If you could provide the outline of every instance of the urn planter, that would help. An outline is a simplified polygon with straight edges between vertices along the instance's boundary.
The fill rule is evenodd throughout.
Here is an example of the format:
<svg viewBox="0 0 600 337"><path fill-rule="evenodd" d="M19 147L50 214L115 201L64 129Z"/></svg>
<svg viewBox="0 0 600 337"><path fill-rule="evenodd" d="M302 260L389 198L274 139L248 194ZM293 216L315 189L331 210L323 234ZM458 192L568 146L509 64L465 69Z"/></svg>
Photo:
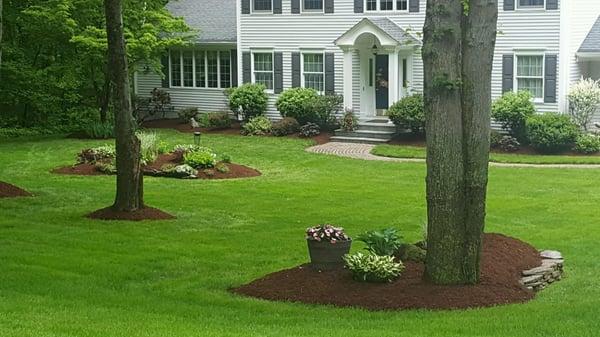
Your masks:
<svg viewBox="0 0 600 337"><path fill-rule="evenodd" d="M351 240L343 241L338 241L334 243L327 241L319 241L307 239L309 254L312 268L320 270L328 270L342 267L344 263L343 260L343 256L349 253L352 241Z"/></svg>

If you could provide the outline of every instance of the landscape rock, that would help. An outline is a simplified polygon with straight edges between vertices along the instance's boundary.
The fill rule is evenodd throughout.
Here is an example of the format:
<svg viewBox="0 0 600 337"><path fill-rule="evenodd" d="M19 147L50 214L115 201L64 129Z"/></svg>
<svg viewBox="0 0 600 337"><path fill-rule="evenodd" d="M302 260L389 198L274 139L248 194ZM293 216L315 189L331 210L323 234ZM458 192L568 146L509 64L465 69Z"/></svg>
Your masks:
<svg viewBox="0 0 600 337"><path fill-rule="evenodd" d="M562 259L562 254L558 251L549 250L545 250L541 252L540 255L542 258L551 259Z"/></svg>
<svg viewBox="0 0 600 337"><path fill-rule="evenodd" d="M551 284L562 279L564 261L561 253L557 251L546 250L539 253L542 258L542 265L522 272L521 284L530 290L537 291L541 291Z"/></svg>

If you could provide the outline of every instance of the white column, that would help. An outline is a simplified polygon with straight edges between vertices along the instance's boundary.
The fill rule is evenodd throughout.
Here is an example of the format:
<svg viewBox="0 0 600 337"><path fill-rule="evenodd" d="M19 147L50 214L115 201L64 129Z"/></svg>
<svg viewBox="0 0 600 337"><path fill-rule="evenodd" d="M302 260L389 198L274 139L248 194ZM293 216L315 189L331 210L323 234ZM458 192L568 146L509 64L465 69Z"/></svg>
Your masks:
<svg viewBox="0 0 600 337"><path fill-rule="evenodd" d="M399 91L402 86L400 82L401 80L399 76L400 71L399 66L399 54L397 50L392 50L389 55L389 102L390 106L399 100Z"/></svg>
<svg viewBox="0 0 600 337"><path fill-rule="evenodd" d="M349 110L352 109L353 93L352 94L353 88L353 56L354 48L343 48L344 55L343 70L343 78L344 82L343 87L344 107ZM358 111L354 113L359 113Z"/></svg>

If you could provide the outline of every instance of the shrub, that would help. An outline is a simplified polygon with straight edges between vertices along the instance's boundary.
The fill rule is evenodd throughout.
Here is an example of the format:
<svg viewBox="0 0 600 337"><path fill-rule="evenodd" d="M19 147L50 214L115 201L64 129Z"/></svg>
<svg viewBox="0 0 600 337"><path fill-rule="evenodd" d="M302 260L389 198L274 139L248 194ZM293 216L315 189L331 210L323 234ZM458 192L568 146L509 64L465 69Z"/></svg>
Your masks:
<svg viewBox="0 0 600 337"><path fill-rule="evenodd" d="M345 265L351 272L355 280L366 282L390 282L397 278L401 274L404 269L404 265L400 262L396 262L392 256L382 256L370 254L355 253L357 254L344 256Z"/></svg>
<svg viewBox="0 0 600 337"><path fill-rule="evenodd" d="M505 135L500 140L497 145L497 149L498 148L505 152L514 152L519 150L521 146L520 142L515 138L511 136Z"/></svg>
<svg viewBox="0 0 600 337"><path fill-rule="evenodd" d="M342 129L342 130L350 132L356 130L358 127L359 121L355 114L353 112L349 111L344 114L344 115L341 120L340 125Z"/></svg>
<svg viewBox="0 0 600 337"><path fill-rule="evenodd" d="M316 136L320 134L320 126L314 123L307 123L300 128L300 135L301 137L305 137L307 138Z"/></svg>
<svg viewBox="0 0 600 337"><path fill-rule="evenodd" d="M200 151L204 149L205 148L197 145L189 144L178 144L173 147L173 152L183 154L193 152Z"/></svg>
<svg viewBox="0 0 600 337"><path fill-rule="evenodd" d="M587 130L588 125L590 124L600 102L600 81L595 81L591 79L583 79L583 78L572 86L568 94L569 106L569 110L574 122L583 130Z"/></svg>
<svg viewBox="0 0 600 337"><path fill-rule="evenodd" d="M403 261L425 262L426 256L426 250L416 245L410 244L403 244L399 249L398 253L398 257Z"/></svg>
<svg viewBox="0 0 600 337"><path fill-rule="evenodd" d="M232 124L232 120L227 112L211 112L213 113L208 113L208 128L216 130L225 129L226 129L230 128Z"/></svg>
<svg viewBox="0 0 600 337"><path fill-rule="evenodd" d="M503 128L508 131L514 137L521 142L527 142L526 131L526 120L535 113L535 107L532 101L532 94L528 91L520 91L516 93L511 92L506 93L492 104L492 117L497 121L501 123Z"/></svg>
<svg viewBox="0 0 600 337"><path fill-rule="evenodd" d="M89 163L94 164L100 161L112 161L116 155L116 151L114 146L110 145L100 146L100 147L85 149L81 151L78 155L78 163Z"/></svg>
<svg viewBox="0 0 600 337"><path fill-rule="evenodd" d="M230 155L222 153L220 156L220 161L224 163L231 163L232 160Z"/></svg>
<svg viewBox="0 0 600 337"><path fill-rule="evenodd" d="M532 147L543 153L555 153L567 150L571 148L575 142L580 132L579 128L571 120L568 116L554 113L544 113L546 114L535 115L528 118L526 124L527 136Z"/></svg>
<svg viewBox="0 0 600 337"><path fill-rule="evenodd" d="M391 106L388 111L390 120L396 125L401 127L405 127L409 129L414 133L423 133L425 129L425 122L424 103L423 96L419 94L405 97Z"/></svg>
<svg viewBox="0 0 600 337"><path fill-rule="evenodd" d="M306 240L322 241L334 243L338 241L348 241L352 239L344 233L344 229L340 227L336 227L330 224L322 224L306 229Z"/></svg>
<svg viewBox="0 0 600 337"><path fill-rule="evenodd" d="M262 135L266 135L270 133L272 125L269 119L263 116L258 116L253 118L249 121L244 124L242 128L242 134L247 136Z"/></svg>
<svg viewBox="0 0 600 337"><path fill-rule="evenodd" d="M283 117L291 117L296 119L300 123L315 122L316 117L313 114L313 109L306 109L310 106L308 104L315 101L319 95L314 89L304 88L292 88L284 91L279 97L276 103L276 107Z"/></svg>
<svg viewBox="0 0 600 337"><path fill-rule="evenodd" d="M319 95L314 99L305 103L304 106L308 116L311 116L312 121L308 120L307 122L312 122L319 125L321 129L330 130L334 130L338 125L336 118L336 114L342 110L343 106L343 96L339 95Z"/></svg>
<svg viewBox="0 0 600 337"><path fill-rule="evenodd" d="M245 84L239 87L227 89L226 94L229 99L229 104L230 108L233 112L238 113L240 106L243 110L243 117L245 121L248 121L254 117L264 115L267 109L268 97L267 93L265 91L265 86L261 84Z"/></svg>
<svg viewBox="0 0 600 337"><path fill-rule="evenodd" d="M493 130L491 130L490 135L490 148L494 149L499 147L501 141L504 135L503 135L497 131Z"/></svg>
<svg viewBox="0 0 600 337"><path fill-rule="evenodd" d="M117 170L115 165L112 161L110 162L98 162L94 165L96 170L105 174L116 174Z"/></svg>
<svg viewBox="0 0 600 337"><path fill-rule="evenodd" d="M357 237L357 240L364 242L367 246L365 249L374 254L379 255L391 255L395 254L402 244L402 239L398 234L396 229L392 228L388 228L378 231L369 231L364 233Z"/></svg>
<svg viewBox="0 0 600 337"><path fill-rule="evenodd" d="M154 88L151 92L150 98L136 98L133 100L134 110L134 116L140 125L146 120L159 115L163 118L165 118L167 112L172 110L170 93L162 89Z"/></svg>
<svg viewBox="0 0 600 337"><path fill-rule="evenodd" d="M298 122L295 118L290 117L286 117L272 124L272 129L271 131L274 136L286 136L295 133L299 131L300 126Z"/></svg>
<svg viewBox="0 0 600 337"><path fill-rule="evenodd" d="M585 154L591 154L600 152L600 136L592 134L582 134L577 137L575 144L574 151Z"/></svg>
<svg viewBox="0 0 600 337"><path fill-rule="evenodd" d="M185 108L178 111L177 113L179 117L182 122L190 122L191 119L196 117L199 113L199 112L198 108L194 107L189 107L191 108Z"/></svg>
<svg viewBox="0 0 600 337"><path fill-rule="evenodd" d="M184 164L188 165L195 169L203 168L211 168L215 166L217 162L216 160L217 156L211 149L207 148L200 148L196 150L191 152L186 152L184 155Z"/></svg>
<svg viewBox="0 0 600 337"><path fill-rule="evenodd" d="M94 123L89 123L84 126L81 131L81 134L87 138L94 139L105 139L114 138L114 124L107 122L104 123L100 122L92 122Z"/></svg>
<svg viewBox="0 0 600 337"><path fill-rule="evenodd" d="M158 137L156 133L152 132L139 132L136 134L140 141L140 153L141 157L142 165L146 165L151 163L155 161L159 154L159 146Z"/></svg>
<svg viewBox="0 0 600 337"><path fill-rule="evenodd" d="M216 171L217 171L221 173L229 173L230 171L229 167L224 163L222 161L221 163L217 163L215 167Z"/></svg>

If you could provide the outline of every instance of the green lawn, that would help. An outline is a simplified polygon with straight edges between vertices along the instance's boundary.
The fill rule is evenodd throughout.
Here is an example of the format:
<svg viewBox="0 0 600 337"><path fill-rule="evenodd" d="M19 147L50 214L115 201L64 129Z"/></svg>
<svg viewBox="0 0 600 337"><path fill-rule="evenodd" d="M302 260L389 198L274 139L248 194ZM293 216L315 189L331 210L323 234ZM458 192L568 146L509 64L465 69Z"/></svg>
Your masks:
<svg viewBox="0 0 600 337"><path fill-rule="evenodd" d="M115 177L81 177L52 175L48 171L57 166L71 164L78 149L105 142L56 139L0 143L0 180L19 185L36 194L36 198L0 199L0 337L93 336L104 337L221 336L348 336L429 336L512 336L597 336L600 326L597 313L599 306L600 235L598 171L584 170L490 168L488 231L508 234L528 241L538 247L561 250L566 257L566 279L543 291L532 303L466 311L438 311L376 312L254 300L233 295L226 290L272 272L308 261L303 231L309 226L323 221L343 225L352 236L368 229L397 226L408 240L418 240L425 217L424 164L417 163L371 162L305 153L306 140L208 135L202 139L208 145L231 154L235 161L262 170L263 177L231 181L193 181L147 178L145 187L147 203L176 215L178 220L140 223L91 221L83 215L112 203ZM190 141L192 136L171 132L160 132L172 144Z"/></svg>
<svg viewBox="0 0 600 337"><path fill-rule="evenodd" d="M580 156L558 155L531 155L502 153L490 153L490 162L507 163L540 164L600 164L600 156ZM372 154L386 157L405 158L426 158L426 148L422 147L402 145L396 145L382 144L377 146L372 150Z"/></svg>

